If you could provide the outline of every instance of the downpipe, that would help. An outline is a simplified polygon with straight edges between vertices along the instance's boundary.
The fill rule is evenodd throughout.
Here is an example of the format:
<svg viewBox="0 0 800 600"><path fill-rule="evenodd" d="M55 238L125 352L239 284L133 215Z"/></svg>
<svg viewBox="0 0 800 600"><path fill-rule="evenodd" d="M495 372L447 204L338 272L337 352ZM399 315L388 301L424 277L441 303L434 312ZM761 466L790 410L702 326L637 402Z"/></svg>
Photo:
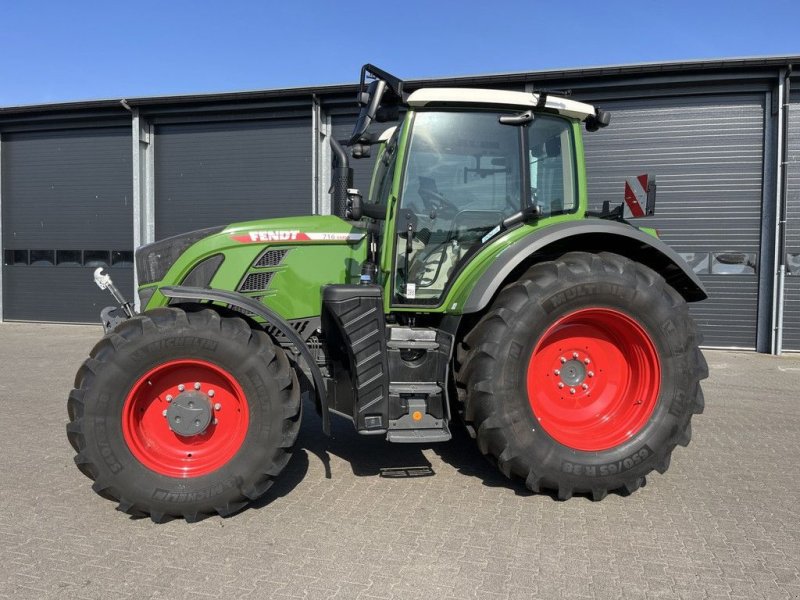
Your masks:
<svg viewBox="0 0 800 600"><path fill-rule="evenodd" d="M776 223L776 247L775 251L776 277L773 295L773 334L772 355L781 355L782 351L785 302L786 252L786 236L788 201L788 118L790 99L792 65L788 65L783 72L779 87L779 125L778 132L779 140L778 163L778 186L776 197L777 218Z"/></svg>

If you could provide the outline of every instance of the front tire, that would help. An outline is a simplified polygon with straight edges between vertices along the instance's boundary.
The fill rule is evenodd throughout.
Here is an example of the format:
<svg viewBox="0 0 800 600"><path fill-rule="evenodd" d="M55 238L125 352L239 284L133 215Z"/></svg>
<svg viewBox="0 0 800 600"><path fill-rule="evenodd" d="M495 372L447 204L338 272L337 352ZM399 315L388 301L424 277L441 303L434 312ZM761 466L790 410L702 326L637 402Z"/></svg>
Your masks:
<svg viewBox="0 0 800 600"><path fill-rule="evenodd" d="M214 512L226 517L264 494L288 461L300 426L300 394L296 375L285 354L264 331L252 329L243 319L222 317L210 309L190 313L177 308L162 308L144 313L122 323L98 342L79 370L68 403L68 439L77 453L75 461L80 470L94 481L93 488L99 495L118 502L118 510L137 516L149 515L157 523L173 516L195 521Z"/></svg>
<svg viewBox="0 0 800 600"><path fill-rule="evenodd" d="M506 286L460 347L458 379L466 420L474 429L481 452L494 458L505 475L522 477L531 491L555 490L561 500L583 492L600 501L609 491L634 492L653 469L666 472L674 447L690 443L692 415L703 411L703 396L698 382L707 376L707 365L698 348L700 338L683 298L650 268L617 255L574 252L534 266L517 281Z"/></svg>

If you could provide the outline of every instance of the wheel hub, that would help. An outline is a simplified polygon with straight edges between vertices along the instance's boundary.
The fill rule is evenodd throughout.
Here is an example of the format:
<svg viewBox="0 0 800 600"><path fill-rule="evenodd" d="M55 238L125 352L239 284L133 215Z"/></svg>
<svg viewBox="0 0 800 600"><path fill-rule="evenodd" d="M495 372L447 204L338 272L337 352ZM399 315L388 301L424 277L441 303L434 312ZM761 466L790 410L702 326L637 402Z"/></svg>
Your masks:
<svg viewBox="0 0 800 600"><path fill-rule="evenodd" d="M586 377L586 370L582 362L576 359L572 359L563 364L560 370L560 378L565 385L573 387L581 385L584 381Z"/></svg>
<svg viewBox="0 0 800 600"><path fill-rule="evenodd" d="M199 391L184 391L174 398L166 412L165 416L171 430L180 436L189 437L204 433L211 422L213 414L211 403L207 395Z"/></svg>

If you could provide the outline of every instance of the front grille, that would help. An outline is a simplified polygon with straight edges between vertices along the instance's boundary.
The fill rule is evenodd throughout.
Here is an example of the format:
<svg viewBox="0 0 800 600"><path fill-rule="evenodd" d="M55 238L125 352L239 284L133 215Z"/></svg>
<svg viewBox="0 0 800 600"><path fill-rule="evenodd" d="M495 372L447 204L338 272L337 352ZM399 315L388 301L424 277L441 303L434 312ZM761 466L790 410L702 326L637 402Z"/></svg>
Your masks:
<svg viewBox="0 0 800 600"><path fill-rule="evenodd" d="M288 251L284 249L282 250L268 250L263 253L254 264L254 267L262 268L269 267L274 267L280 265Z"/></svg>
<svg viewBox="0 0 800 600"><path fill-rule="evenodd" d="M274 274L274 272L260 272L256 273L252 273L248 275L240 286L239 291L244 292L261 291L267 289Z"/></svg>

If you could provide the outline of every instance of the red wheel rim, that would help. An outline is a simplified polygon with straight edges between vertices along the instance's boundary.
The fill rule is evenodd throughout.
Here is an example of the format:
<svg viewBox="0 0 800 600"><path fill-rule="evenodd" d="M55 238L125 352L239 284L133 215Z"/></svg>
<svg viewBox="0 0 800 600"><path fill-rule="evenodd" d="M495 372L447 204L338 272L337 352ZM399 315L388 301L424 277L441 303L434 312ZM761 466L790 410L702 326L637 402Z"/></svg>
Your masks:
<svg viewBox="0 0 800 600"><path fill-rule="evenodd" d="M661 372L658 354L650 337L639 323L621 312L606 307L577 310L562 317L546 331L534 348L527 371L527 389L530 405L541 427L558 442L573 449L587 451L605 450L623 443L637 434L649 420L657 403L660 389Z"/></svg>
<svg viewBox="0 0 800 600"><path fill-rule="evenodd" d="M249 418L248 406L244 392L233 376L223 369L206 361L189 359L166 362L150 370L136 382L127 396L123 407L122 424L124 439L133 455L147 468L166 476L183 478L198 477L213 472L231 460L241 446L246 436ZM172 402L178 402L180 394L201 394L207 398L210 420L202 432L195 435L180 435L171 429L166 414Z"/></svg>

